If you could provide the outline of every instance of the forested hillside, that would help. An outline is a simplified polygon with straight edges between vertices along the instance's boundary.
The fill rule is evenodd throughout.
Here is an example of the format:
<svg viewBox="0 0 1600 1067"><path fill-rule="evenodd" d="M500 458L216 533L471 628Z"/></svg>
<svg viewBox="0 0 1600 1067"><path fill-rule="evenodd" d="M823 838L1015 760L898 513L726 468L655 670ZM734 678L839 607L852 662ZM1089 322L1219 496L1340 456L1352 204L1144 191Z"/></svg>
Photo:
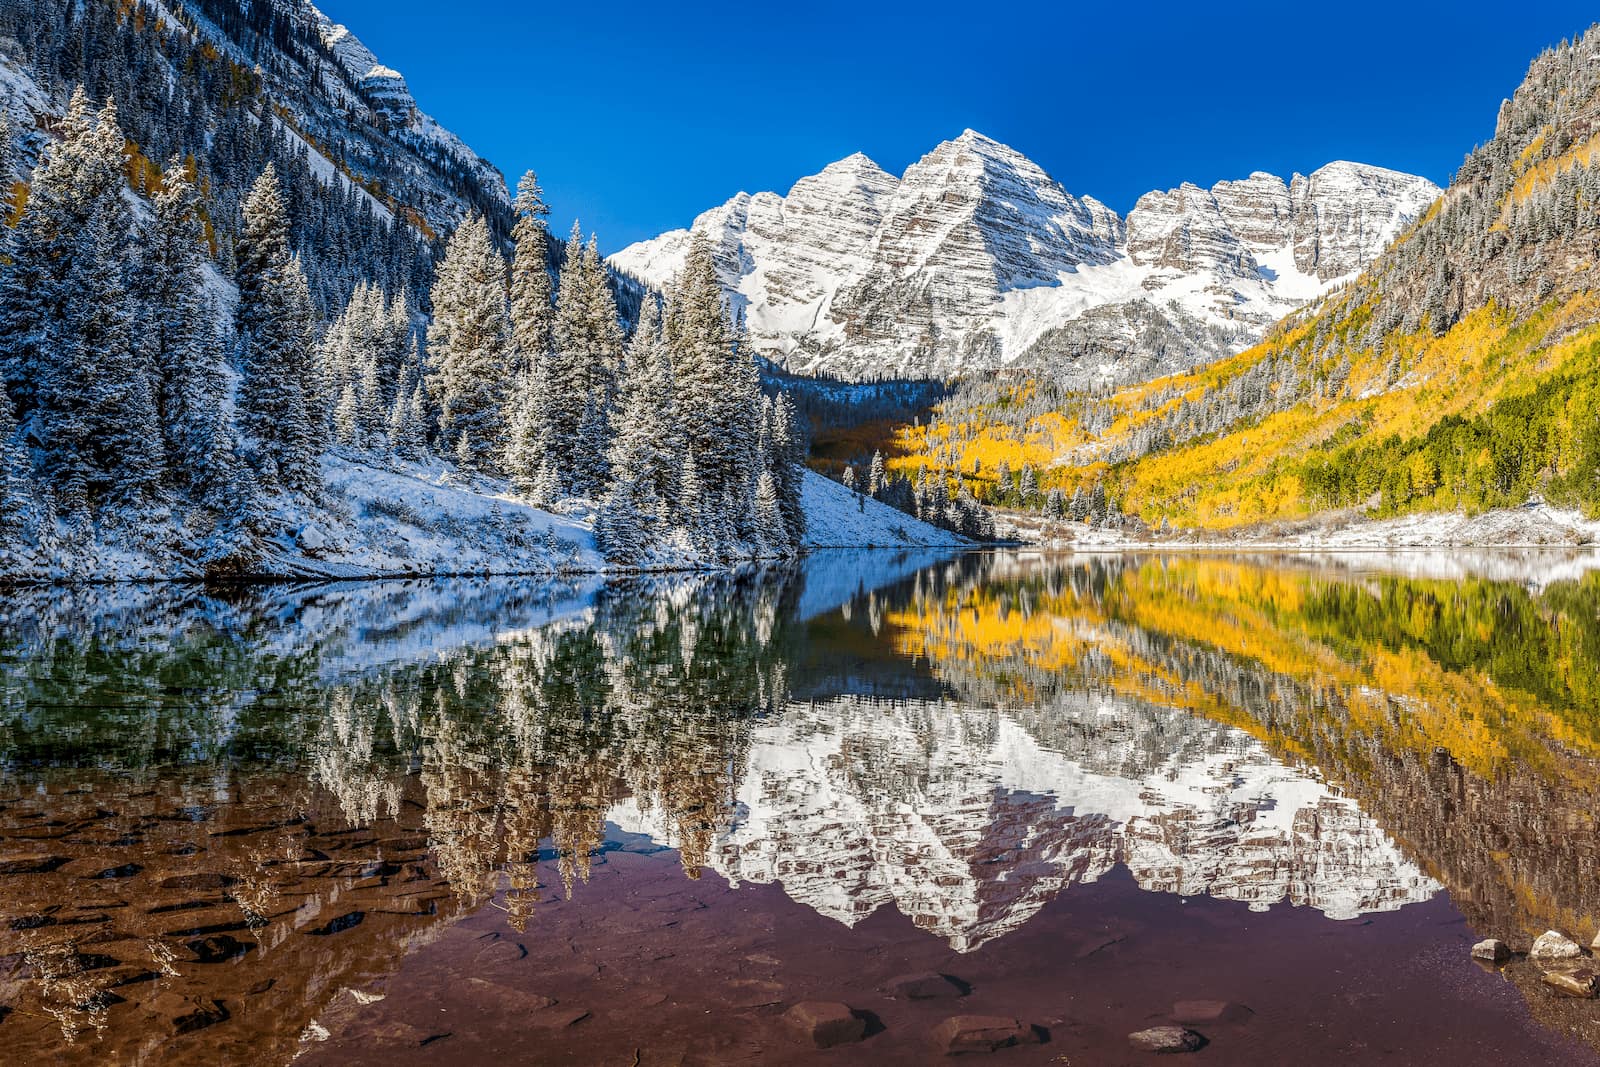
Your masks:
<svg viewBox="0 0 1600 1067"><path fill-rule="evenodd" d="M303 0L250 4L203 0L182 8L94 0L76 4L0 6L0 169L6 175L0 317L0 579L255 574L265 567L336 568L484 565L535 570L582 564L587 528L614 565L699 565L792 551L801 541L801 427L788 399L763 397L750 347L728 318L706 246L697 245L663 301L612 275L576 227L565 247L545 230L542 194L531 172L510 205L500 175L416 109L399 76Z"/></svg>
<svg viewBox="0 0 1600 1067"><path fill-rule="evenodd" d="M1600 503L1600 311L1588 280L1600 233L1600 29L1535 59L1523 84L1501 108L1493 138L1470 153L1446 193L1361 278L1280 324L1262 345L1203 368L1103 394L1053 391L1047 382L1017 380L968 383L926 427L906 428L890 446L890 469L929 468L983 498L1058 510L1101 487L1116 519L1129 516L1149 525L1230 530L1338 511L1378 514L1520 505L1533 494L1593 511ZM1026 465L1036 488L1024 495L997 476L1002 459L1012 471Z"/></svg>

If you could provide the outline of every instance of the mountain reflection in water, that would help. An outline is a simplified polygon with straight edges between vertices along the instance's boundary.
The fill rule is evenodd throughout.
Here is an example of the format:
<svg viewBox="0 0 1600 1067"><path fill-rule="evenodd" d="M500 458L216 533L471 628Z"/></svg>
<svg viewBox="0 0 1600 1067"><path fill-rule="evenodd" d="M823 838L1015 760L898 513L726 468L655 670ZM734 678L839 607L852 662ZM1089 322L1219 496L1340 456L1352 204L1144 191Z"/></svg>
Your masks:
<svg viewBox="0 0 1600 1067"><path fill-rule="evenodd" d="M11 592L0 608L0 1056L86 1062L131 1061L187 1049L229 1062L286 1060L320 1035L318 1017L341 989L370 989L450 922L492 905L511 931L538 930L541 902L583 893L595 861L610 850L674 851L685 875L780 886L789 899L851 927L888 906L962 954L1018 932L1055 897L1121 869L1145 892L1315 909L1334 921L1403 908L1445 890L1476 932L1520 945L1552 925L1589 940L1600 918L1595 802L1600 767L1600 574L1567 556L1555 582L1550 558L1431 574L1428 561L1257 560L1193 557L1061 557L1000 553L956 557L821 555L798 569L610 585L454 580L216 591L177 587ZM1583 1034L1585 1024L1513 970L1537 1016Z"/></svg>

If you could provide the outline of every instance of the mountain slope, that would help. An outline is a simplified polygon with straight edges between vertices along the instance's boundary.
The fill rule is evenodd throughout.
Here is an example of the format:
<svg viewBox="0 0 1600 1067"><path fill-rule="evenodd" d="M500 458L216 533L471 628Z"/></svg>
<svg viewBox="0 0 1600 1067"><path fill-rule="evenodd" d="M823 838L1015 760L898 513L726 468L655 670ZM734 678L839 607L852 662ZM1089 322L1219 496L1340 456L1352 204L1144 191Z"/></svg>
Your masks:
<svg viewBox="0 0 1600 1067"><path fill-rule="evenodd" d="M931 457L964 425L962 438L994 452L1030 444L1030 461L1047 467L1040 482L1068 493L1101 482L1126 513L1146 523L1229 531L1304 520L1520 506L1534 496L1594 512L1600 505L1600 303L1590 287L1589 270L1600 244L1600 28L1540 56L1498 115L1494 137L1470 154L1445 194L1355 282L1287 320L1263 344L1231 359L1097 398L1058 392L1046 398L1030 385L957 398L929 428L910 431L900 443L903 465L944 465ZM965 448L959 462L981 458Z"/></svg>
<svg viewBox="0 0 1600 1067"><path fill-rule="evenodd" d="M0 6L0 113L7 118L14 143L4 146L8 179L27 175L52 139L71 92L80 85L94 102L115 101L119 125L128 139L126 175L134 193L152 195L169 160L186 160L206 200L208 249L223 276L231 276L244 196L269 163L279 175L294 223L290 243L305 265L319 312L331 318L358 282L373 281L390 292L409 291L415 300L428 289L437 242L468 214L482 213L503 229L510 213L505 181L497 171L417 107L400 75L384 66L346 28L334 24L306 0L141 0L137 2L42 0L34 4Z"/></svg>
<svg viewBox="0 0 1600 1067"><path fill-rule="evenodd" d="M1263 173L1205 190L1193 185L1145 195L1125 220L1093 198L1072 196L1023 154L970 130L932 150L897 180L858 153L798 182L788 195L742 193L683 229L631 246L610 258L616 268L661 287L681 266L691 232L706 235L716 248L722 281L733 302L745 310L756 345L791 369L861 377L942 374L1014 364L1046 368L1058 379L1084 384L1138 380L1240 350L1286 312L1358 271L1435 198L1439 190L1424 179L1342 161L1288 182Z"/></svg>

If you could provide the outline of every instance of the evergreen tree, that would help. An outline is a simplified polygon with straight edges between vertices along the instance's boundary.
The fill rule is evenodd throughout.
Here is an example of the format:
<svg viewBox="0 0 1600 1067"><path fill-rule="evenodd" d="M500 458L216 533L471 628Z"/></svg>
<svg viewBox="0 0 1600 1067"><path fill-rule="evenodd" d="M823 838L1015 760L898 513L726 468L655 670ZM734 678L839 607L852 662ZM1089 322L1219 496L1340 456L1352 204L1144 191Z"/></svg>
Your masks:
<svg viewBox="0 0 1600 1067"><path fill-rule="evenodd" d="M0 560L4 559L7 553L21 548L31 520L37 522L35 511L37 503L31 466L27 452L18 439L18 428L9 396L0 388Z"/></svg>
<svg viewBox="0 0 1600 1067"><path fill-rule="evenodd" d="M518 218L511 233L515 249L511 268L510 307L513 340L524 369L536 369L552 348L555 313L552 300L552 283L549 271L549 238L545 220L549 213L535 174L531 169L520 180L514 206Z"/></svg>
<svg viewBox="0 0 1600 1067"><path fill-rule="evenodd" d="M725 542L734 534L754 534L752 500L758 477L761 412L758 371L749 350L739 347L727 320L709 243L699 234L692 239L684 268L671 290L663 332L672 362L676 412L686 452L695 455L697 479L703 484L708 508L701 518L716 541Z"/></svg>
<svg viewBox="0 0 1600 1067"><path fill-rule="evenodd" d="M70 299L66 278L92 215L118 180L94 150L92 141L93 123L87 96L80 87L73 95L58 127L60 140L49 148L33 177L28 204L11 236L4 272L0 279L0 373L13 399L25 438L43 442L51 411L40 404L47 379L57 361L66 302Z"/></svg>
<svg viewBox="0 0 1600 1067"><path fill-rule="evenodd" d="M543 415L547 445L543 455L564 481L563 491L579 496L594 497L603 491L608 477L604 432L614 400L613 394L622 359L623 337L605 271L593 239L584 247L576 223L560 278L553 327L553 350L544 379Z"/></svg>
<svg viewBox="0 0 1600 1067"><path fill-rule="evenodd" d="M501 453L510 341L505 262L494 246L485 218L476 214L460 225L449 244L432 291L434 319L428 330L429 360L428 389L441 407L440 429L446 446L466 469L490 471L498 466Z"/></svg>
<svg viewBox="0 0 1600 1067"><path fill-rule="evenodd" d="M647 546L659 542L678 511L674 504L676 454L673 448L670 368L660 333L660 313L655 300L647 297L627 358L619 405L613 420L609 458L611 480L601 513L606 553L622 561L637 561Z"/></svg>
<svg viewBox="0 0 1600 1067"><path fill-rule="evenodd" d="M238 402L239 428L264 486L311 492L320 486L319 456L325 435L326 414L312 350L313 312L308 282L299 263L289 254L288 217L275 172L270 165L257 180L245 205L244 228L237 253L239 359L241 380Z"/></svg>
<svg viewBox="0 0 1600 1067"><path fill-rule="evenodd" d="M204 234L196 189L185 166L177 163L169 166L153 199L153 211L143 228L131 287L139 316L135 340L143 366L156 368L159 385L155 397L171 479L177 487L192 496L217 475L214 464L225 385L216 336L217 309L206 295L204 268Z"/></svg>
<svg viewBox="0 0 1600 1067"><path fill-rule="evenodd" d="M756 527L758 536L763 544L775 552L781 553L793 547L781 508L777 482L770 470L763 470L759 477L755 497Z"/></svg>

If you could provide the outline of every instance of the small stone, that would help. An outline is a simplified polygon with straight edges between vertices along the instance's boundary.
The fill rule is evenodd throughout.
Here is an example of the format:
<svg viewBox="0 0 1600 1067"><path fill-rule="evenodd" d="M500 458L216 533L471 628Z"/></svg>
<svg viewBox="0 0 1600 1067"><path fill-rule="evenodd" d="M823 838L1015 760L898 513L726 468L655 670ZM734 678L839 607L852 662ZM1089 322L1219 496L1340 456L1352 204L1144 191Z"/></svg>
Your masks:
<svg viewBox="0 0 1600 1067"><path fill-rule="evenodd" d="M1170 1014L1175 1021L1187 1024L1207 1024L1223 1022L1244 1022L1253 1015L1252 1010L1244 1005L1228 1001L1227 1000L1183 1000L1175 1003Z"/></svg>
<svg viewBox="0 0 1600 1067"><path fill-rule="evenodd" d="M1542 977L1542 982L1561 995L1578 998L1594 998L1600 990L1600 979L1593 970L1584 969L1570 972L1553 971L1545 973Z"/></svg>
<svg viewBox="0 0 1600 1067"><path fill-rule="evenodd" d="M175 1034L180 1035L194 1032L225 1021L229 1019L230 1013L222 1001L202 998L193 1003L193 1009L172 1019L172 1026Z"/></svg>
<svg viewBox="0 0 1600 1067"><path fill-rule="evenodd" d="M1512 954L1508 946L1503 942L1497 939L1487 939L1472 946L1471 955L1473 959L1483 960L1497 964L1509 960Z"/></svg>
<svg viewBox="0 0 1600 1067"><path fill-rule="evenodd" d="M915 1000L957 998L966 995L969 987L964 982L936 972L925 972L904 975L891 979L882 986L882 992L893 999Z"/></svg>
<svg viewBox="0 0 1600 1067"><path fill-rule="evenodd" d="M1206 1039L1195 1031L1176 1026L1162 1026L1133 1033L1128 1036L1129 1045L1136 1050L1161 1054L1177 1054L1197 1051L1206 1044Z"/></svg>
<svg viewBox="0 0 1600 1067"><path fill-rule="evenodd" d="M1583 956L1583 949L1579 944L1558 931L1550 930L1541 935L1534 942L1529 954L1531 958L1536 960L1569 959Z"/></svg>
<svg viewBox="0 0 1600 1067"><path fill-rule="evenodd" d="M1597 933L1591 945L1591 949L1597 952L1600 952L1600 932Z"/></svg>
<svg viewBox="0 0 1600 1067"><path fill-rule="evenodd" d="M1020 1045L1041 1043L1041 1036L1036 1028L1012 1017L965 1015L948 1018L933 1031L934 1042L948 1055L995 1052L999 1049Z"/></svg>
<svg viewBox="0 0 1600 1067"><path fill-rule="evenodd" d="M865 1036L866 1022L846 1005L839 1002L807 1001L795 1004L782 1016L786 1024L801 1040L808 1040L818 1048L828 1048L861 1040Z"/></svg>
<svg viewBox="0 0 1600 1067"><path fill-rule="evenodd" d="M189 941L186 946L195 956L197 962L204 964L221 963L244 955L253 947L225 934L220 934Z"/></svg>

